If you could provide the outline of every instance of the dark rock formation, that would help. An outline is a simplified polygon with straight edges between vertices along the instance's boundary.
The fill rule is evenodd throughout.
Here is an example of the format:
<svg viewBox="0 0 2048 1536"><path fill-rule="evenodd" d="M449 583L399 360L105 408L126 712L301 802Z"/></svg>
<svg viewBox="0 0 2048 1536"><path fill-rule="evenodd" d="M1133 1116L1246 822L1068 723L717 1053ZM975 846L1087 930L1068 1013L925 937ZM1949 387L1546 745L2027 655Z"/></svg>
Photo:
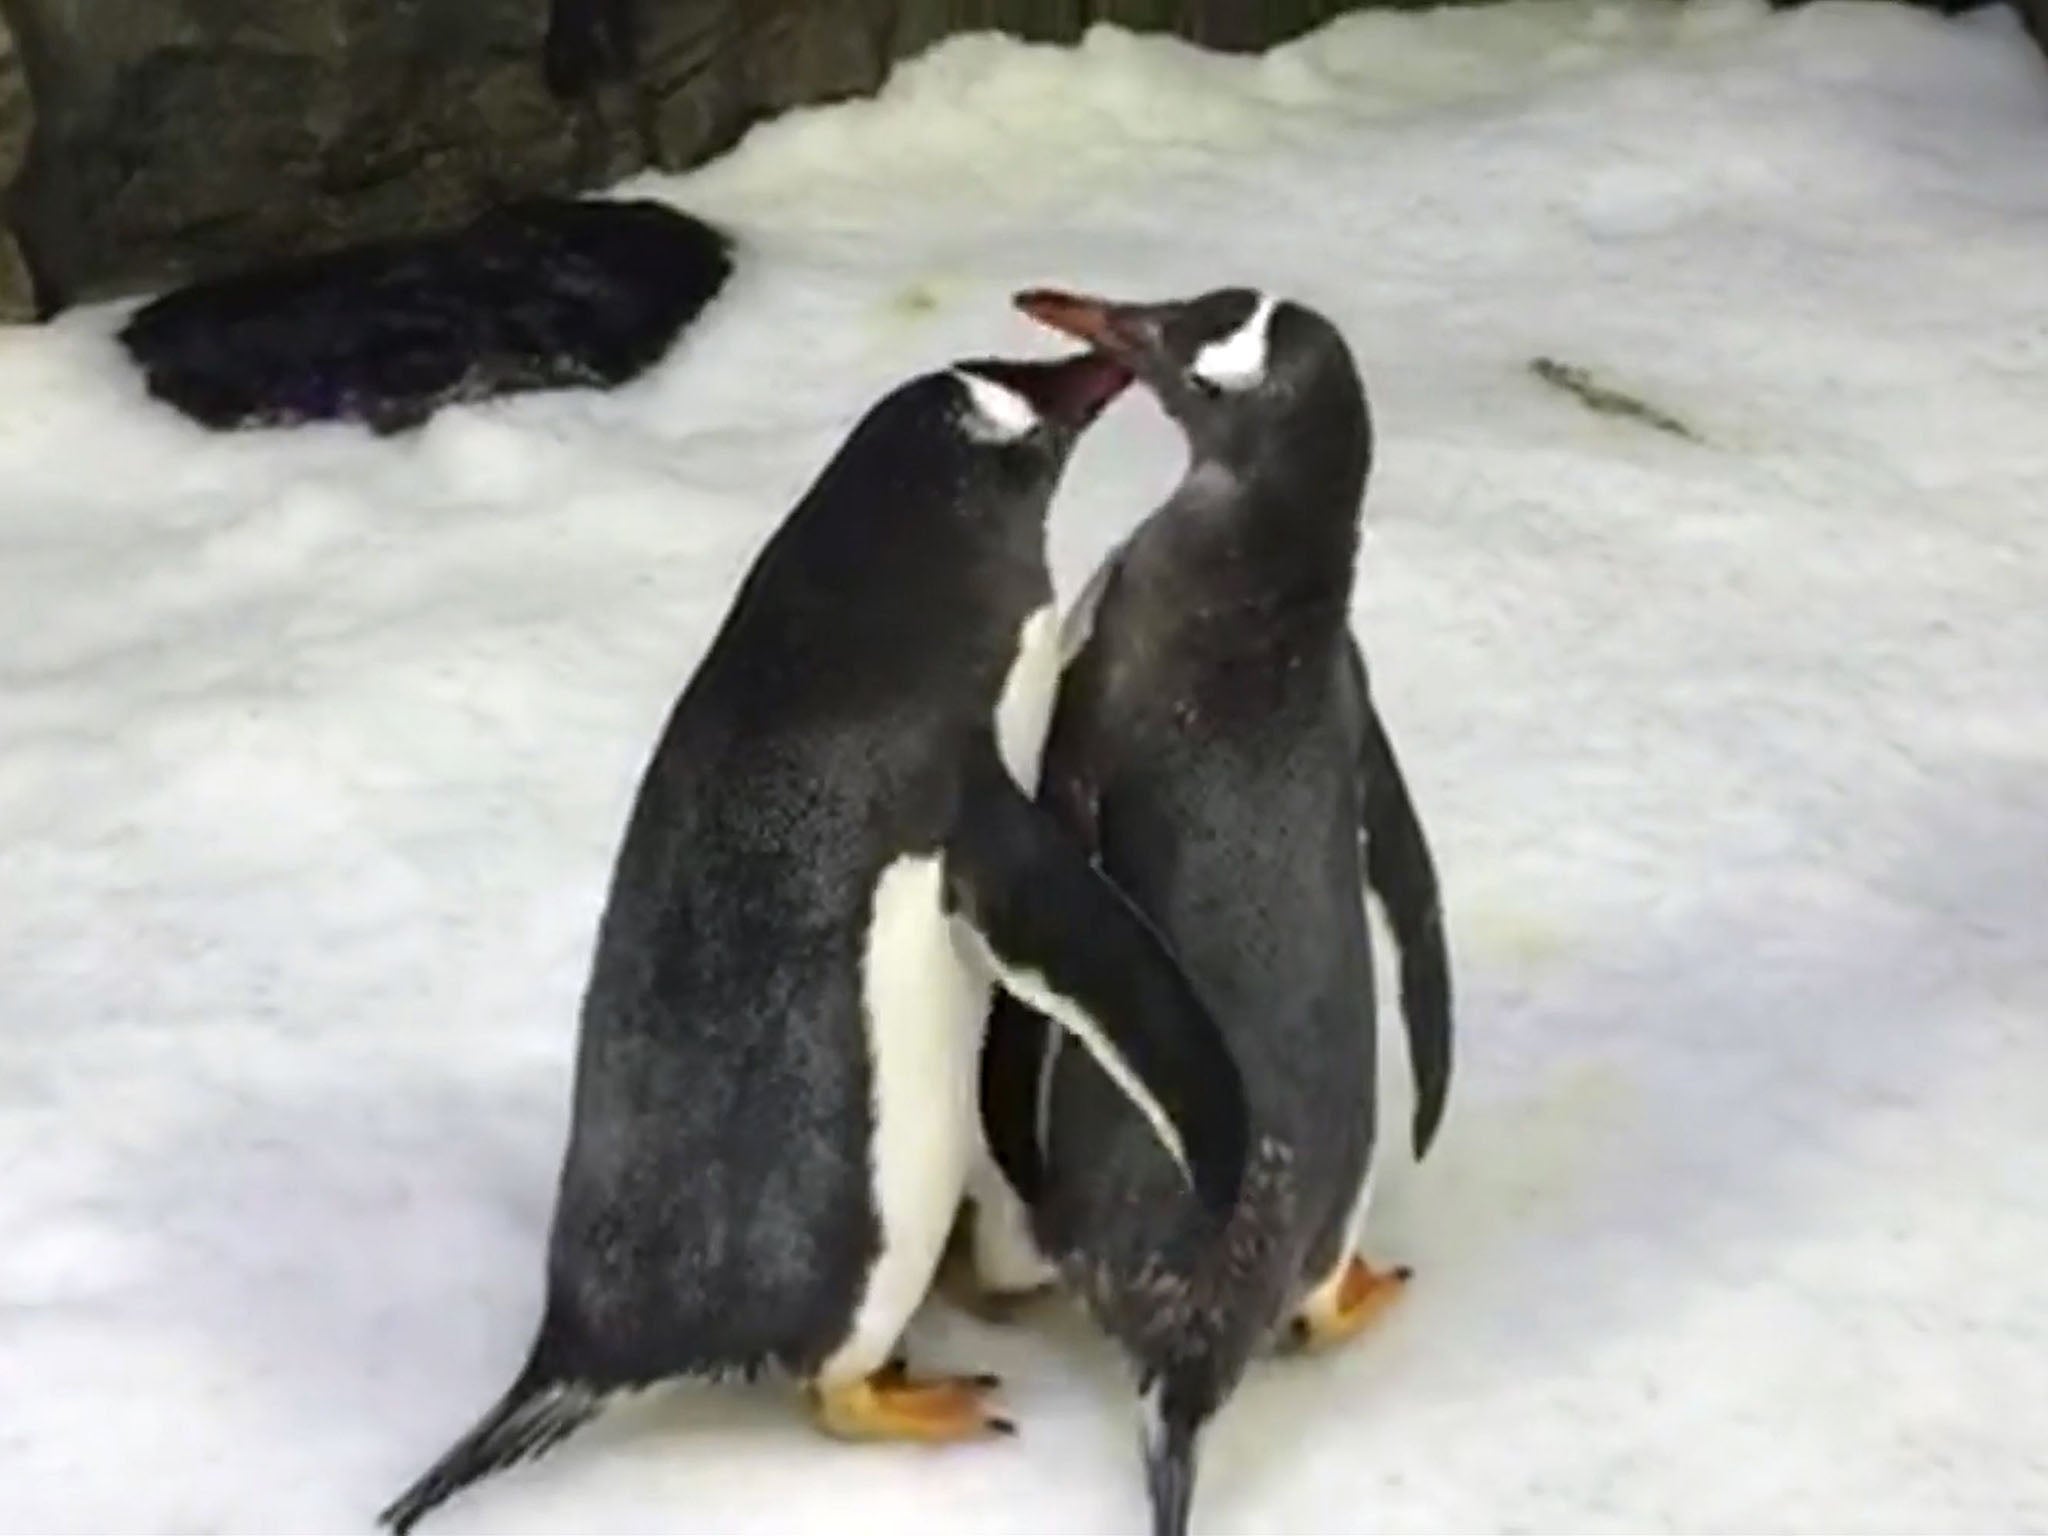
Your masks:
<svg viewBox="0 0 2048 1536"><path fill-rule="evenodd" d="M14 183L27 152L33 121L30 97L13 36L4 14L0 14L0 323L29 317L35 312L29 277L6 217L6 193Z"/></svg>
<svg viewBox="0 0 2048 1536"><path fill-rule="evenodd" d="M648 164L679 170L730 146L753 122L790 107L874 90L894 62L954 30L994 26L1037 39L1074 39L1094 19L1180 32L1222 48L1251 48L1306 29L1362 0L4 0L36 102L38 125L22 175L13 175L27 123L4 27L0 27L0 300L8 296L9 220L38 276L46 308L231 273L253 265L446 226L500 201L598 186Z"/></svg>
<svg viewBox="0 0 2048 1536"><path fill-rule="evenodd" d="M2014 0L2036 42L2048 54L2048 0Z"/></svg>
<svg viewBox="0 0 2048 1536"><path fill-rule="evenodd" d="M1034 40L1074 40L1094 21L1173 31L1219 50L1259 49L1364 4L1416 4L1424 0L0 0L0 312L21 300L14 239L25 249L47 307L231 272L252 264L444 226L516 197L593 188L648 164L680 170L726 148L759 119L793 106L873 91L893 64L953 31L994 26ZM14 172L29 127L15 48L35 100L36 128L21 175ZM2011 0L2042 30L2048 0Z"/></svg>
<svg viewBox="0 0 2048 1536"><path fill-rule="evenodd" d="M1901 3L1951 16L1965 15L1994 5L2009 4L2044 51L2048 51L2048 0L1896 0ZM1810 0L1768 0L1773 9L1796 9Z"/></svg>
<svg viewBox="0 0 2048 1536"><path fill-rule="evenodd" d="M638 53L638 21L634 0L553 0L545 48L545 72L551 91L564 99L582 94L601 81L625 79L632 72Z"/></svg>
<svg viewBox="0 0 2048 1536"><path fill-rule="evenodd" d="M651 366L722 288L731 270L730 245L723 233L658 202L543 198L491 210L459 229L350 248L181 289L141 307L120 334L156 396L217 430L346 419L386 433L418 425L444 404L527 391L577 386L614 388Z"/></svg>
<svg viewBox="0 0 2048 1536"><path fill-rule="evenodd" d="M16 226L52 302L66 302L232 270L245 263L435 227L470 215L492 202L587 181L617 168L579 150L580 120L549 93L539 70L547 0L0 0L10 7L36 98L39 122L25 177L13 197Z"/></svg>

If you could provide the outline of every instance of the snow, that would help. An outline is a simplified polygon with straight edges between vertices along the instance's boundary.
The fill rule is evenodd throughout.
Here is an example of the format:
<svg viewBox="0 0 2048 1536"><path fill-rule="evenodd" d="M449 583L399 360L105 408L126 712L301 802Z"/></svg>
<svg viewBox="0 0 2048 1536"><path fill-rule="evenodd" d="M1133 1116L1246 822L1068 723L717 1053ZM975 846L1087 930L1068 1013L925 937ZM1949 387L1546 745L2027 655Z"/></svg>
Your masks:
<svg viewBox="0 0 2048 1536"><path fill-rule="evenodd" d="M0 343L0 1528L12 1531L357 1531L501 1389L532 1328L583 973L609 862L646 752L753 552L864 405L895 380L964 355L1055 351L1005 300L1036 282L1161 298L1244 281L1296 294L1342 322L1367 369L1381 434L1357 621L1443 869L1459 983L1461 1063L1440 1154L1389 1170L1367 1245L1418 1270L1413 1294L1371 1339L1328 1361L1262 1365L1209 1441L1199 1531L2048 1531L2048 1034L2048 260L2048 75L2002 8L1948 22L1898 6L1558 2L1349 19L1258 61L1100 29L1072 52L970 36L903 70L882 99L784 118L693 177L635 182L736 228L749 256L728 294L655 375L621 392L456 410L405 440L335 428L216 440L149 404L113 349L114 306ZM921 1361L1002 1370L1018 1441L945 1451L844 1447L819 1438L781 1388L694 1390L652 1400L445 1508L439 1530L1134 1532L1144 1524L1134 1402L1105 1346L1062 1312L997 1331L935 1303L913 1336ZM1068 595L1177 473L1174 435L1133 396L1083 446L1055 515L1056 570ZM1528 371L1538 355L1580 367L1687 423L1698 443L1593 411Z"/></svg>

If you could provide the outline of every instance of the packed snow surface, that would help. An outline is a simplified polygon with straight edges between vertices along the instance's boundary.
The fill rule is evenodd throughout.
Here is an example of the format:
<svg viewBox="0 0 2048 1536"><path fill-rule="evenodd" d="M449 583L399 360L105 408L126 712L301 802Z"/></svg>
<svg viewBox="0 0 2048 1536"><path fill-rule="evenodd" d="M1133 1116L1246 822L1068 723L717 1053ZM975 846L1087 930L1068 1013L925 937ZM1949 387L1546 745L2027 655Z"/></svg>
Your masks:
<svg viewBox="0 0 2048 1536"><path fill-rule="evenodd" d="M337 428L215 439L149 402L113 345L114 306L0 336L0 1519L6 1531L355 1532L509 1380L534 1323L580 993L608 868L645 755L754 552L859 413L896 380L962 355L1059 349L1006 305L1013 287L1046 282L1149 298L1258 283L1321 306L1347 329L1369 378L1380 437L1355 619L1442 866L1459 988L1460 1068L1441 1152L1389 1171L1368 1248L1418 1271L1396 1315L1340 1356L1260 1366L1209 1442L1196 1518L1201 1532L2048 1531L2048 75L2002 8L1953 21L1882 4L1560 4L1354 18L1255 61L1100 29L1075 51L964 37L903 70L881 99L785 118L693 177L635 182L735 229L746 250L734 287L658 372L625 391L457 409L406 439ZM938 1451L828 1443L784 1388L694 1389L650 1400L442 1510L441 1530L1135 1532L1144 1525L1132 1398L1107 1347L1061 1309L1003 1331L934 1303L912 1335L921 1362L1002 1371L1018 1441ZM1055 566L1067 595L1178 474L1177 436L1134 394L1085 443L1055 510ZM1545 357L1643 403L1691 435L1596 409L1531 369Z"/></svg>

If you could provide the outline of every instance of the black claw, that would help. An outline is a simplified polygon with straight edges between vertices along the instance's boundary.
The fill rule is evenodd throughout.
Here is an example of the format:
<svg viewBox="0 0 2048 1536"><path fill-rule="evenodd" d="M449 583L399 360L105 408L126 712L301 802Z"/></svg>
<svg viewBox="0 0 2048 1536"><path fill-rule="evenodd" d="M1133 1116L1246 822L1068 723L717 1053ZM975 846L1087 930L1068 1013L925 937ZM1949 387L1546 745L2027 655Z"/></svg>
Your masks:
<svg viewBox="0 0 2048 1536"><path fill-rule="evenodd" d="M1413 1279L1414 1271L1412 1266L1400 1265L1393 1270L1394 1277L1399 1281L1405 1283Z"/></svg>
<svg viewBox="0 0 2048 1536"><path fill-rule="evenodd" d="M969 1378L974 1386L984 1391L993 1391L999 1389L1002 1384L1000 1377L992 1373L978 1373Z"/></svg>
<svg viewBox="0 0 2048 1536"><path fill-rule="evenodd" d="M992 1433L1007 1437L1016 1437L1017 1429L1013 1421L1003 1418L990 1418L987 1422L987 1426Z"/></svg>

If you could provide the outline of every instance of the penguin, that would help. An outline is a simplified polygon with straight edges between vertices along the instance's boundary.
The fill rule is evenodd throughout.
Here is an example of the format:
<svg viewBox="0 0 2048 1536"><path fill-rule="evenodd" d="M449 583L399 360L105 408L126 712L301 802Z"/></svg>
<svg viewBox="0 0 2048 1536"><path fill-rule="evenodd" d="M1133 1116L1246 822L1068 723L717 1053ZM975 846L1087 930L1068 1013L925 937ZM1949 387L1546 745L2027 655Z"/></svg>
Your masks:
<svg viewBox="0 0 2048 1536"><path fill-rule="evenodd" d="M985 1292L1062 1279L1124 1351L1138 1380L1154 1536L1185 1536L1200 1434L1261 1350L1328 1349L1363 1332L1404 1290L1409 1270L1371 1268L1359 1252L1377 1145L1374 972L1366 892L1378 900L1396 941L1416 1100L1409 1136L1418 1160L1429 1152L1445 1111L1451 1068L1450 968L1434 859L1382 721L1349 619L1374 434L1365 389L1346 339L1323 314L1282 297L1231 287L1172 303L1124 304L1040 290L1017 296L1025 312L1130 367L1185 433L1190 463L1172 496L1107 559L1071 609L1039 798L1167 939L1225 1032L1248 1094L1253 1149L1239 1202L1221 1233L1203 1226L1145 1132L1093 1068L1012 996L993 999L980 1087L994 1197L971 1203L972 1253Z"/></svg>
<svg viewBox="0 0 2048 1536"><path fill-rule="evenodd" d="M545 1303L524 1365L501 1400L378 1518L397 1534L477 1478L550 1449L620 1394L674 1380L781 1374L802 1385L819 1428L842 1439L951 1442L1009 1430L986 1403L992 1377L911 1377L897 1341L928 1288L977 1152L976 1067L991 987L1003 987L1071 1031L1133 1102L1205 1209L1221 1220L1236 1203L1248 1138L1243 1088L1224 1038L1164 941L1031 797L1057 679L1058 621L1045 553L1048 506L1079 436L1131 377L1114 359L1084 352L1062 361L966 360L899 385L870 408L756 558L651 753L616 857L581 1012L568 1135L548 1242Z"/></svg>

